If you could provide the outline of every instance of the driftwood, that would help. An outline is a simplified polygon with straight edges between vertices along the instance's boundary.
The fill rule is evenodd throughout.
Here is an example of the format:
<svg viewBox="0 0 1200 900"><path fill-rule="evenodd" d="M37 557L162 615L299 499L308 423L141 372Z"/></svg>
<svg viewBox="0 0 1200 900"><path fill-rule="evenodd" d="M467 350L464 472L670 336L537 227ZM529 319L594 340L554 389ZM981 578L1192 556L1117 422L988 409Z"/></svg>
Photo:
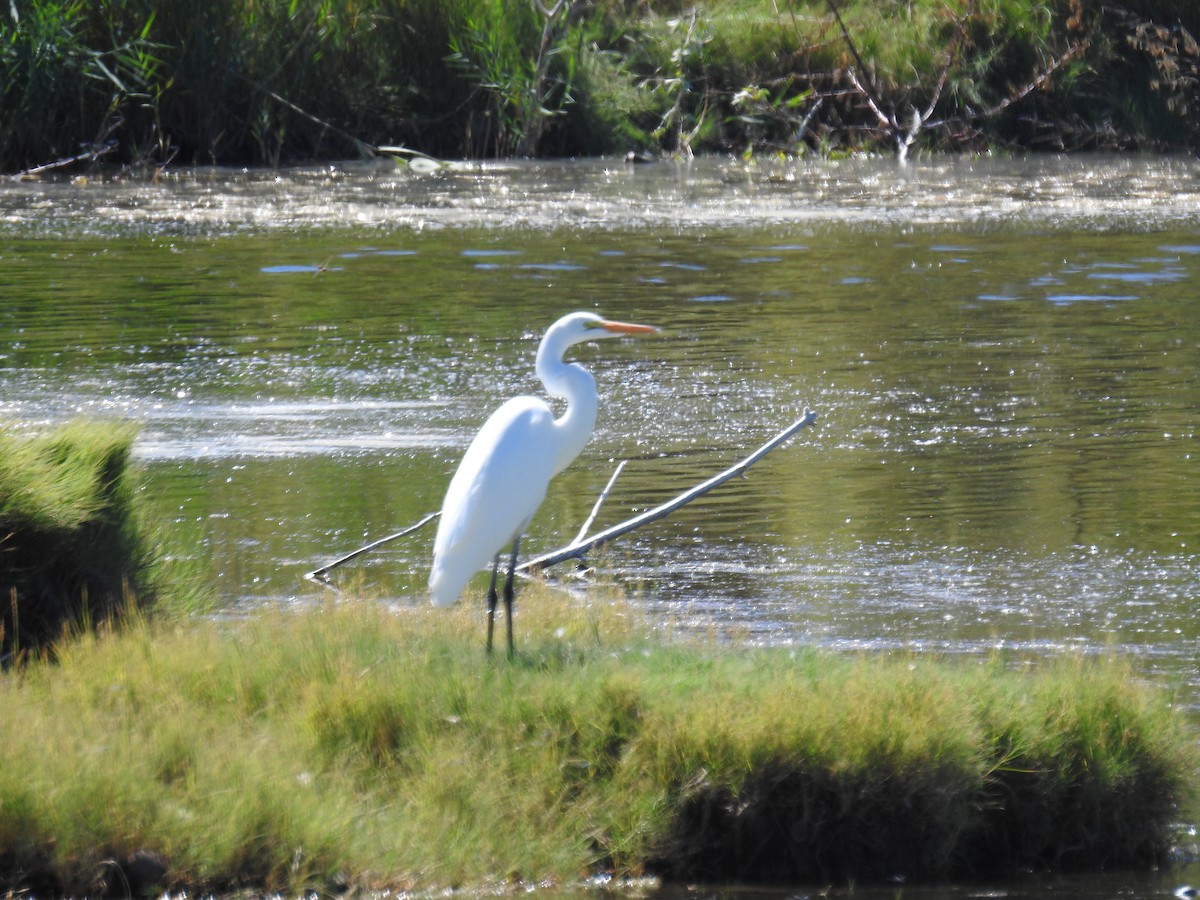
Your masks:
<svg viewBox="0 0 1200 900"><path fill-rule="evenodd" d="M92 162L114 151L117 147L116 141L106 141L94 144L88 149L71 156L23 170L16 175L12 176L12 180L31 179L50 171L66 167L81 162Z"/></svg>
<svg viewBox="0 0 1200 900"><path fill-rule="evenodd" d="M596 517L601 506L607 498L628 460L622 460L618 465L596 501L589 515L580 528L575 538L575 542L583 540Z"/></svg>
<svg viewBox="0 0 1200 900"><path fill-rule="evenodd" d="M576 559L618 537L668 515L734 477L743 474L753 464L786 441L801 429L816 422L816 413L807 409L803 416L753 452L729 468L680 494L668 501L627 520L586 538L578 538L569 545L527 561L516 568L518 572L540 570L570 559Z"/></svg>
<svg viewBox="0 0 1200 900"><path fill-rule="evenodd" d="M584 536L611 490L625 463L620 462L573 542L563 547L537 557L518 566L515 572L522 574L541 570L570 559L576 559L616 538L666 516L736 476L741 475L753 464L785 442L801 429L814 423L817 417L815 412L807 409L801 417L750 454L732 466L664 503L627 520L588 537ZM434 512L402 530L372 542L306 574L304 578L334 590L338 590L326 576L334 569L362 555L415 532L437 518L441 513Z"/></svg>

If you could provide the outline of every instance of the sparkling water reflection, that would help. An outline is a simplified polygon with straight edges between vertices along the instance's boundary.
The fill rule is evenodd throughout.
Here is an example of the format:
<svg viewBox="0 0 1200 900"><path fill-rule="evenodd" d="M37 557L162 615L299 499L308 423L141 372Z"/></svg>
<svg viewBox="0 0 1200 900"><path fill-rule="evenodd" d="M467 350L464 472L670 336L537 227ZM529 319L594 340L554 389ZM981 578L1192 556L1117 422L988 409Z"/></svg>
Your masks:
<svg viewBox="0 0 1200 900"><path fill-rule="evenodd" d="M6 311L6 414L33 425L81 413L137 419L145 428L138 455L167 489L185 463L217 480L230 464L256 467L277 493L311 496L304 524L276 513L253 523L233 509L216 516L281 532L231 542L263 553L219 568L260 571L250 583L223 582L236 599L290 591L276 547L304 547L314 558L436 505L441 483L472 428L501 398L533 387L528 359L541 328L573 297L632 318L666 320L669 335L652 347L601 354L588 360L610 396L592 449L554 497L529 547L553 545L614 457L632 460L612 508L654 504L718 468L807 405L821 410L821 429L757 468L752 478L611 552L610 570L645 586L650 604L764 640L950 648L1148 643L1139 614L1178 620L1180 641L1194 640L1196 501L1193 472L1196 342L1192 309L1199 254L1188 230L1168 230L1190 183L1175 162L1140 168L1126 162L991 164L984 180L959 160L898 172L879 160L793 169L789 180L761 169L691 168L649 180L602 163L453 173L431 186L381 172L181 179L149 198L147 185L24 188L76 192L55 226L84 230L69 241L11 239L3 262L14 289ZM383 217L376 191L406 187L408 203L388 232L173 238L178 221L236 231L249 205L303 210L332 181ZM547 234L516 230L398 231L408 217L472 203L503 183L505 202L479 216L530 216L535 204L572 226ZM585 186L597 198L672 217L682 230L593 230L573 197ZM333 468L389 485L355 525L335 507L342 494L304 483L305 470ZM398 548L385 563L398 594L416 593L425 548ZM789 189L792 207L837 196L848 217L818 203L822 224L773 228ZM712 206L757 198L751 225L708 231ZM131 225L124 211L139 210L148 237L88 236L98 223L123 236ZM943 224L913 229L908 201L928 215L941 191ZM1007 227L1013 191L1028 203L1016 217L1038 229ZM1061 216L1088 221L1091 230L1060 229ZM229 553L215 532L207 549L218 560ZM239 494L267 509L283 500ZM198 213L191 190L211 198ZM1151 199L1164 215L1146 220Z"/></svg>
<svg viewBox="0 0 1200 900"><path fill-rule="evenodd" d="M1200 259L1197 163L1183 160L937 160L901 168L888 161L625 167L612 162L455 167L429 179L359 165L272 174L183 173L160 184L0 184L0 372L5 420L30 429L78 415L130 418L143 426L136 453L151 495L181 545L207 565L231 606L315 595L301 573L434 510L463 445L493 406L514 393L537 390L531 363L541 329L571 306L667 326L661 339L578 351L605 394L596 436L577 464L556 481L524 547L535 554L571 538L619 459L629 460L598 527L654 505L721 469L811 407L820 423L703 502L617 543L592 562L638 597L665 631L698 630L733 640L1030 659L1067 652L1127 654L1194 708L1200 705L1200 511L1195 412L1200 405ZM431 534L366 559L356 571L399 605L420 603ZM1004 897L1154 896L1169 888L1166 874L1099 895L1096 881L1004 886ZM979 894L905 889L905 896L965 897Z"/></svg>
<svg viewBox="0 0 1200 900"><path fill-rule="evenodd" d="M384 160L278 171L192 170L168 172L154 182L132 179L0 183L0 229L23 234L103 233L199 235L324 228L381 230L462 227L613 230L653 228L657 233L748 226L820 231L832 225L866 227L1004 227L1122 229L1192 227L1200 204L1200 179L1195 161L1185 158L1046 156L1029 159L934 158L901 165L887 158L863 157L838 161L759 159L748 162L714 159L631 167L618 160L592 160L451 164L431 172L413 173ZM1187 234L1175 246L1194 249L1195 241Z"/></svg>

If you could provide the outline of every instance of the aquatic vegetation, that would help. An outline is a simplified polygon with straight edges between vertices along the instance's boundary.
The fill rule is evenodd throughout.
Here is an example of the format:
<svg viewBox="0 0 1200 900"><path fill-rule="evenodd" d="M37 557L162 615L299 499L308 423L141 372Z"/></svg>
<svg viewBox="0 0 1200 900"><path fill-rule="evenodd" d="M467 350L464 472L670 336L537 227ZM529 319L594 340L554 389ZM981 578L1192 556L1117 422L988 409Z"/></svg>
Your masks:
<svg viewBox="0 0 1200 900"><path fill-rule="evenodd" d="M488 0L300 0L278 5L239 0L106 3L58 2L9 5L0 22L0 168L25 171L98 156L131 165L285 162L370 155L374 147L404 145L436 157L591 155L628 151L825 153L894 148L898 135L922 149L1194 147L1200 22L1194 3L1127 0L1099 5L1075 0L876 3L865 0L724 0L685 7L677 2L509 4Z"/></svg>
<svg viewBox="0 0 1200 900"><path fill-rule="evenodd" d="M144 877L137 888L425 888L575 881L591 873L657 874L668 878L847 881L902 875L913 878L1111 865L1149 866L1167 852L1170 826L1193 797L1197 771L1196 736L1166 690L1141 683L1121 661L1072 658L1025 667L899 655L846 656L807 650L731 648L705 642L671 642L651 635L633 607L613 596L592 604L535 588L518 613L527 642L514 662L487 660L477 644L478 607L389 609L367 600L343 600L300 610L271 609L237 622L146 623L111 634L86 635L60 646L56 664L38 662L0 679L0 886L48 895L77 894Z"/></svg>

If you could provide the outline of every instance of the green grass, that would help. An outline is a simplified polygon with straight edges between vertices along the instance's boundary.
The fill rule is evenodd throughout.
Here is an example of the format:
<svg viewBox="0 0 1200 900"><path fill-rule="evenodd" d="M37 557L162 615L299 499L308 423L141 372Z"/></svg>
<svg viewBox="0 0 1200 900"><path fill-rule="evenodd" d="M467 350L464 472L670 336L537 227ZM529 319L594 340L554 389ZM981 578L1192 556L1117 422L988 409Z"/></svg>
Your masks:
<svg viewBox="0 0 1200 900"><path fill-rule="evenodd" d="M138 850L162 860L167 885L194 890L493 887L538 882L570 884L596 871L718 881L847 882L902 875L915 879L1104 866L1147 866L1161 860L1197 781L1197 738L1165 689L1142 684L1120 661L1070 658L1028 669L897 655L850 655L658 640L620 599L588 606L533 587L521 595L518 660L487 659L482 651L483 616L476 608L390 610L364 599L265 611L237 621L133 622L118 632L82 635L61 645L54 663L37 660L0 678L0 888L48 895L93 892Z"/></svg>
<svg viewBox="0 0 1200 900"><path fill-rule="evenodd" d="M68 630L118 618L130 603L153 604L157 592L158 556L135 510L134 485L127 463L137 429L121 424L76 421L35 437L0 432L0 658L7 660L52 641Z"/></svg>

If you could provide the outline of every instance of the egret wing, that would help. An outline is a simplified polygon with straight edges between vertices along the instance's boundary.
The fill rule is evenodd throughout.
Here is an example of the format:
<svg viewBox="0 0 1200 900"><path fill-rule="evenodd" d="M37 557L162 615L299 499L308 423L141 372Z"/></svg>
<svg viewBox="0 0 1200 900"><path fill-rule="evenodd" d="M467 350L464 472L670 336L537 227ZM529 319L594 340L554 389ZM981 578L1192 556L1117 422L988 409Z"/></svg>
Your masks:
<svg viewBox="0 0 1200 900"><path fill-rule="evenodd" d="M533 397L517 397L504 404L488 420L468 448L448 487L434 548L434 562L430 580L431 600L437 605L453 604L474 573L489 564L496 554L522 533L544 498L554 465L553 414L545 403Z"/></svg>

